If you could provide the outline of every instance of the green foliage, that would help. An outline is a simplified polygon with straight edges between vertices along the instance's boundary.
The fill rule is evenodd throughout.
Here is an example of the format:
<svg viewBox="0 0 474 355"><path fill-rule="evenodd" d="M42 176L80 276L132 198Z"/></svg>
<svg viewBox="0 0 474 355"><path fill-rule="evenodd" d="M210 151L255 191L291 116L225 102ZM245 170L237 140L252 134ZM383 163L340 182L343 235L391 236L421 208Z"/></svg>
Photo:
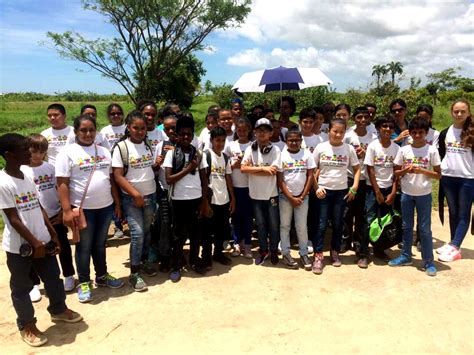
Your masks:
<svg viewBox="0 0 474 355"><path fill-rule="evenodd" d="M84 9L100 12L115 30L116 37L107 39L101 38L93 40L87 39L77 32L67 31L61 34L48 31L47 35L61 56L75 60L85 64L109 78L117 82L134 102L141 98L169 99L168 94L176 98L182 95L176 93L177 88L163 87L168 75L186 80L183 86L185 100L182 105L189 106L189 93L190 87L197 89L196 77L204 74L191 55L194 51L202 49L202 43L209 34L217 29L224 29L242 23L250 11L250 0L186 0L182 1L160 0L137 1L131 0L88 0L84 2ZM168 86L177 84L168 79ZM186 64L180 68L181 63Z"/></svg>
<svg viewBox="0 0 474 355"><path fill-rule="evenodd" d="M6 93L1 96L1 100L7 102L19 102L42 101L87 101L85 102L94 101L108 101L112 102L121 101L128 101L129 97L127 95L113 94L98 94L93 92L69 91L69 90L63 93L57 91L54 95L31 92Z"/></svg>

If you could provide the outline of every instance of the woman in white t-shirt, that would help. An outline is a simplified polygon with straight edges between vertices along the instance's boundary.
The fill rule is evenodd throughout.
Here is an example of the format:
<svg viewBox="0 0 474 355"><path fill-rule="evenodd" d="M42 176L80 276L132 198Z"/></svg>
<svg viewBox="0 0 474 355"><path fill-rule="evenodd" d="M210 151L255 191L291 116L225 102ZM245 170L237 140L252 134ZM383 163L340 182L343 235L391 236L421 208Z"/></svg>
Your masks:
<svg viewBox="0 0 474 355"><path fill-rule="evenodd" d="M246 258L252 258L251 245L251 237L253 216L252 211L252 201L249 194L248 181L248 175L242 173L240 169L245 150L251 145L252 130L250 121L246 118L240 118L236 121L235 132L238 139L227 145L224 151L230 159L232 171L232 179L233 187L236 203L235 210L232 217L234 248L232 256L240 256L242 252Z"/></svg>
<svg viewBox="0 0 474 355"><path fill-rule="evenodd" d="M121 190L121 199L124 213L129 225L131 237L130 252L131 273L129 279L129 283L136 292L145 291L147 286L141 275L141 271L150 276L156 275L156 271L147 260L150 247L151 235L150 229L153 222L156 208L156 186L153 168L154 164L154 152L147 140L147 129L146 118L138 111L131 111L126 118L127 129L124 136L117 144L112 153L112 163L114 179Z"/></svg>
<svg viewBox="0 0 474 355"><path fill-rule="evenodd" d="M330 253L332 265L337 267L341 266L341 261L339 257L339 253L341 245L343 229L343 214L346 202L354 200L359 185L360 173L359 162L355 151L353 147L343 142L345 132L347 127L345 120L336 118L331 121L329 127L329 141L319 144L314 151L314 158L317 168L315 172L315 186L316 196L320 199L319 226L313 245L315 258L314 259L312 270L315 274L321 274L324 268L323 253L324 235L326 230L328 217L332 215L332 223L333 233L331 243L331 253ZM352 167L354 174L354 181L352 186L348 188L348 167Z"/></svg>
<svg viewBox="0 0 474 355"><path fill-rule="evenodd" d="M449 262L461 259L461 253L460 248L469 228L472 205L474 198L474 125L469 101L464 100L456 100L451 107L451 113L454 123L440 134L439 146L440 154L442 159L441 168L442 174L441 185L448 202L451 239L452 240L448 243L435 251L439 254L439 261Z"/></svg>
<svg viewBox="0 0 474 355"><path fill-rule="evenodd" d="M107 141L111 151L116 142L120 140L124 135L126 126L124 122L123 110L121 106L115 103L111 103L107 108L107 116L111 125L102 128L100 132L105 140Z"/></svg>
<svg viewBox="0 0 474 355"><path fill-rule="evenodd" d="M80 284L77 287L79 302L88 302L92 300L90 280L90 258L93 258L96 274L95 285L113 288L123 287L123 282L111 276L107 271L105 246L109 226L115 209L116 215L120 215L120 201L117 189L111 178L111 158L109 150L94 143L97 131L95 119L88 115L81 115L74 120L74 131L76 135L76 142L65 147L56 158L55 172L57 180L59 197L63 213L64 224L69 227L74 227L73 207L82 207L87 223L87 228L80 230L80 240L76 245L75 251L76 265Z"/></svg>

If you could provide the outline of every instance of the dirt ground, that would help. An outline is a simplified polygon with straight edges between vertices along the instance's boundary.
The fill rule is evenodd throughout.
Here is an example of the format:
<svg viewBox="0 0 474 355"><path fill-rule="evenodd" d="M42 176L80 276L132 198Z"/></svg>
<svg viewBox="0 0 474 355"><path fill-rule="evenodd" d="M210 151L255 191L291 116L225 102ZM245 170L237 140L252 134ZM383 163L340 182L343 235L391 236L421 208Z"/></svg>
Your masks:
<svg viewBox="0 0 474 355"><path fill-rule="evenodd" d="M342 256L343 266L338 269L328 265L321 276L302 270L290 270L282 266L256 266L243 257L233 258L233 265L229 267L218 265L206 276L198 276L191 271L184 273L181 281L174 285L164 273L145 279L150 289L144 293L136 293L127 285L119 290L93 289L94 301L88 304L80 304L75 293L67 294L67 305L84 316L84 321L77 324L53 324L46 309L49 301L45 297L35 305L38 328L46 333L50 341L41 348L31 348L22 342L15 324L15 314L11 304L8 273L4 252L0 254L0 353L6 354L21 353L173 353L333 353L474 353L474 295L473 291L474 261L474 237L468 234L462 249L463 260L447 264L435 263L439 271L437 277L428 277L421 270L420 255L414 247L414 266L391 268L376 260L367 270L361 270L354 263L355 257L351 251ZM109 272L127 282L128 273L128 242L111 241L107 253ZM440 225L437 215L433 214L433 232L436 248L449 238L448 228ZM395 257L399 252L396 247L388 253ZM297 257L297 249L291 252Z"/></svg>

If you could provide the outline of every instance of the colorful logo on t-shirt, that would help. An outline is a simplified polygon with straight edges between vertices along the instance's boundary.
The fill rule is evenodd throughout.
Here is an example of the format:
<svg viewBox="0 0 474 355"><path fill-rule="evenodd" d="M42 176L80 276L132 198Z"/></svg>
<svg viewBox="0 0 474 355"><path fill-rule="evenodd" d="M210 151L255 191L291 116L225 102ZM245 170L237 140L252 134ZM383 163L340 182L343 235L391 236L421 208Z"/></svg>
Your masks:
<svg viewBox="0 0 474 355"><path fill-rule="evenodd" d="M109 164L106 161L106 157L104 156L99 156L101 155L97 156L97 162L94 156L85 159L81 158L80 157L76 163L81 171L90 171L93 167L95 163L96 165L96 169L108 168Z"/></svg>
<svg viewBox="0 0 474 355"><path fill-rule="evenodd" d="M464 154L468 151L467 150L465 146L462 142L456 141L448 141L446 138L445 142L446 148L446 152L448 152L458 154Z"/></svg>
<svg viewBox="0 0 474 355"><path fill-rule="evenodd" d="M383 154L381 155L376 155L374 158L374 166L389 168L392 168L393 166L394 156L391 156Z"/></svg>
<svg viewBox="0 0 474 355"><path fill-rule="evenodd" d="M138 157L131 156L129 159L129 166L134 169L138 169L150 167L153 165L152 157L153 158L151 154L144 154Z"/></svg>
<svg viewBox="0 0 474 355"><path fill-rule="evenodd" d="M320 156L320 164L322 164L328 166L333 166L338 167L347 166L348 164L348 157L345 155L336 155L338 154L328 155L324 153L323 152Z"/></svg>
<svg viewBox="0 0 474 355"><path fill-rule="evenodd" d="M148 141L153 151L154 151L156 147L161 141L157 139L148 139Z"/></svg>
<svg viewBox="0 0 474 355"><path fill-rule="evenodd" d="M55 187L54 178L53 174L50 175L46 174L34 178L34 181L37 186L39 191L41 192Z"/></svg>
<svg viewBox="0 0 474 355"><path fill-rule="evenodd" d="M220 166L218 167L211 166L211 174L213 177L224 178L225 176L225 168Z"/></svg>
<svg viewBox="0 0 474 355"><path fill-rule="evenodd" d="M296 160L282 161L282 167L285 172L292 173L306 173L307 161L308 160L302 159L298 160Z"/></svg>
<svg viewBox="0 0 474 355"><path fill-rule="evenodd" d="M406 165L415 165L422 168L427 169L428 169L429 165L429 158L427 157L403 157L403 164Z"/></svg>
<svg viewBox="0 0 474 355"><path fill-rule="evenodd" d="M27 191L29 192L14 195L17 208L20 212L25 212L39 207L40 205L38 197L36 192L34 191Z"/></svg>
<svg viewBox="0 0 474 355"><path fill-rule="evenodd" d="M46 137L47 140L49 145L56 146L62 146L66 145L68 138L68 136L66 135L59 135L57 136L51 135Z"/></svg>
<svg viewBox="0 0 474 355"><path fill-rule="evenodd" d="M105 137L111 147L119 140L124 136L124 133L107 133L106 132Z"/></svg>

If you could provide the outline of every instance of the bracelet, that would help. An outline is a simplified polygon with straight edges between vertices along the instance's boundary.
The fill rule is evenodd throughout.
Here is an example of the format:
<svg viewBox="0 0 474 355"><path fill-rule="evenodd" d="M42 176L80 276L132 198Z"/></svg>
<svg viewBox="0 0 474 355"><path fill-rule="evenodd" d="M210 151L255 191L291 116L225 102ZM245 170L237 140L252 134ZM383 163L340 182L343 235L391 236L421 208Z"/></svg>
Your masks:
<svg viewBox="0 0 474 355"><path fill-rule="evenodd" d="M357 191L351 187L349 188L349 192L353 194L354 195L358 194L357 193Z"/></svg>

